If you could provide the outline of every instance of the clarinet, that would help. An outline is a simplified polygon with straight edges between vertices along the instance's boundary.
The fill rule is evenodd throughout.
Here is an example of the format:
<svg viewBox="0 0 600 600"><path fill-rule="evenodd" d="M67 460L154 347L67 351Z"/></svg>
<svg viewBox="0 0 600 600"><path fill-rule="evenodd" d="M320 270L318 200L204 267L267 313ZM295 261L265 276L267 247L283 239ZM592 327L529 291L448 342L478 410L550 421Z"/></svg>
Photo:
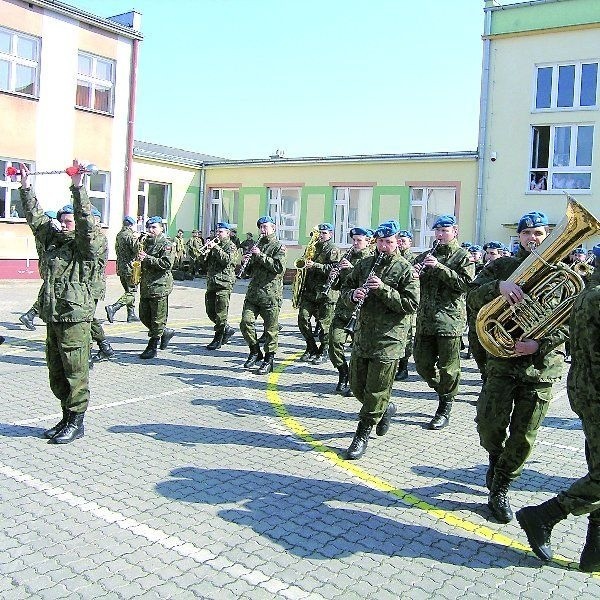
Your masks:
<svg viewBox="0 0 600 600"><path fill-rule="evenodd" d="M354 251L352 246L344 255L337 264L333 267L329 273L328 278L323 290L323 294L328 294L337 280L340 274L341 270L340 265L343 260L348 260Z"/></svg>
<svg viewBox="0 0 600 600"><path fill-rule="evenodd" d="M245 271L252 257L252 249L258 246L259 243L262 238L261 235L258 239L248 251L246 255L248 257L243 260L240 269L237 276L238 279L242 278Z"/></svg>
<svg viewBox="0 0 600 600"><path fill-rule="evenodd" d="M359 318L360 312L370 290L367 286L367 281L374 275L376 270L383 259L384 254L380 252L377 256L373 264L372 268L367 277L364 284L359 288L364 290L364 297L357 301L356 306L349 321L344 330L348 335L353 335L355 330L355 326Z"/></svg>

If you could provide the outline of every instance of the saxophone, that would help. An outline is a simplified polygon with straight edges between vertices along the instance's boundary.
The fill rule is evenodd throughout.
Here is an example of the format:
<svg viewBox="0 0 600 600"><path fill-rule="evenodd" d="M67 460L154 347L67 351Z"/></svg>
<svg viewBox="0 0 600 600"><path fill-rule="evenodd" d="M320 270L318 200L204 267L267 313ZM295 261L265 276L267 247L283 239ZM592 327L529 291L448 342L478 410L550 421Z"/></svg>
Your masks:
<svg viewBox="0 0 600 600"><path fill-rule="evenodd" d="M137 250L137 254L136 259L133 260L131 264L131 281L134 286L140 285L142 269L141 266L141 262L139 259L139 254L143 249L143 244L146 237L148 233L142 233L138 239L136 248Z"/></svg>
<svg viewBox="0 0 600 600"><path fill-rule="evenodd" d="M522 301L512 306L501 296L484 305L478 312L476 324L477 335L484 349L494 356L504 358L515 358L514 343L523 339L539 339L552 330L566 322L569 317L575 298L584 287L584 283L580 275L573 269L559 261L567 255L571 249L588 237L600 232L600 222L571 196L567 196L567 208L565 216L538 248L532 247L529 255L507 280L520 286L526 295Z"/></svg>
<svg viewBox="0 0 600 600"><path fill-rule="evenodd" d="M319 237L319 231L316 226L310 233L311 238L303 254L302 258L296 260L294 264L296 271L292 286L292 308L298 308L304 287L306 276L306 260L312 260L315 256L315 247Z"/></svg>

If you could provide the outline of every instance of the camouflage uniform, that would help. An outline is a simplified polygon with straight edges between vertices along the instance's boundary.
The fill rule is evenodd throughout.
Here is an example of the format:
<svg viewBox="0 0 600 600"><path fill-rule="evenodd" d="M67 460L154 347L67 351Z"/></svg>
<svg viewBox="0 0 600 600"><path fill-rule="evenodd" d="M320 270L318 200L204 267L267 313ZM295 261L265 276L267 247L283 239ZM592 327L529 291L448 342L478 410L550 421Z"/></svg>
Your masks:
<svg viewBox="0 0 600 600"><path fill-rule="evenodd" d="M96 308L99 300L104 299L106 290L106 278L105 271L108 258L108 241L100 226L96 225L97 230L96 235L97 246L96 247L96 262L92 270L91 279L91 290ZM106 335L99 320L94 316L91 325L91 339L101 346L106 340Z"/></svg>
<svg viewBox="0 0 600 600"><path fill-rule="evenodd" d="M264 322L266 338L264 349L267 354L274 355L278 347L278 321L283 290L283 277L286 267L286 249L276 237L274 233L260 238L258 245L261 255L251 255L246 271L251 278L246 294L243 307L240 329L244 338L250 349L251 353L255 353L262 357L257 340L255 325L256 316L260 315Z"/></svg>
<svg viewBox="0 0 600 600"><path fill-rule="evenodd" d="M399 371L402 369L406 369L408 364L408 360L412 354L414 342L414 335L416 324L416 312L411 317L409 330L407 334L407 342L405 348L405 355L400 360ZM400 255L412 265L415 261L415 256L411 249L408 248L404 250L400 249Z"/></svg>
<svg viewBox="0 0 600 600"><path fill-rule="evenodd" d="M135 295L138 285L132 283L132 262L137 258L138 250L138 239L130 227L124 225L117 235L115 242L116 260L116 270L125 293L116 301L119 306L125 306L132 311L135 305Z"/></svg>
<svg viewBox="0 0 600 600"><path fill-rule="evenodd" d="M190 263L190 274L192 278L204 271L204 265L203 256L199 253L204 244L202 238L198 237L192 237L186 241L186 248Z"/></svg>
<svg viewBox="0 0 600 600"><path fill-rule="evenodd" d="M179 270L183 268L183 263L185 256L186 248L186 244L183 235L178 232L176 236L173 241L174 253L174 262L172 268Z"/></svg>
<svg viewBox="0 0 600 600"><path fill-rule="evenodd" d="M142 322L149 330L148 336L153 339L160 338L164 333L168 316L168 297L173 288L173 279L172 272L174 257L174 247L170 239L162 233L156 237L148 235L143 242L143 251L149 255L142 262L142 270L140 286L140 296L139 315Z"/></svg>
<svg viewBox="0 0 600 600"><path fill-rule="evenodd" d="M44 267L42 273L44 280L39 298L40 316L47 324L46 357L49 373L50 388L55 396L60 400L63 411L82 415L89 405L89 351L90 327L95 307L93 296L90 288L91 274L96 263L97 231L94 218L91 214L91 205L85 189L71 186L75 221L75 231L57 232L51 225L51 219L45 215L31 189L20 189L20 195L26 218L42 250Z"/></svg>
<svg viewBox="0 0 600 600"><path fill-rule="evenodd" d="M334 312L335 305L338 298L338 292L332 288L327 294L322 293L330 271L340 260L340 252L330 239L324 242L316 241L312 267L306 269L305 281L299 303L298 324L299 329L307 344L307 352L311 355L326 355L329 344L329 331ZM311 317L315 317L317 323L321 325L323 332L320 349L316 346L310 321Z"/></svg>
<svg viewBox="0 0 600 600"><path fill-rule="evenodd" d="M355 328L350 365L350 386L354 396L363 404L359 414L361 423L371 426L379 422L388 407L398 361L404 354L411 317L419 303L419 282L413 277L411 265L397 252L383 258L375 273L383 282L383 288L370 290L361 309ZM352 299L353 291L365 283L378 255L360 260L343 282L342 295L347 306L352 312L356 306Z"/></svg>
<svg viewBox="0 0 600 600"><path fill-rule="evenodd" d="M554 329L544 337L538 340L539 348L535 354L513 358L499 358L488 354L486 367L487 379L478 398L476 420L481 444L489 453L494 475L509 483L519 476L532 449L540 426L546 414L552 395L552 384L560 379L563 371L564 353L557 351L567 337L567 328L563 326ZM473 282L475 289L469 293L469 307L477 313L481 307L499 296L499 282L507 279L530 254L522 246L516 256L498 258L487 266Z"/></svg>
<svg viewBox="0 0 600 600"><path fill-rule="evenodd" d="M417 312L414 355L417 373L437 392L441 404L450 405L458 391L460 379L460 345L461 337L466 325L466 307L465 298L468 287L474 276L474 266L469 260L469 253L454 239L447 244L437 246L434 252L438 265L434 268L424 268L419 276L421 301ZM415 258L415 263L421 262L430 251L426 251Z"/></svg>

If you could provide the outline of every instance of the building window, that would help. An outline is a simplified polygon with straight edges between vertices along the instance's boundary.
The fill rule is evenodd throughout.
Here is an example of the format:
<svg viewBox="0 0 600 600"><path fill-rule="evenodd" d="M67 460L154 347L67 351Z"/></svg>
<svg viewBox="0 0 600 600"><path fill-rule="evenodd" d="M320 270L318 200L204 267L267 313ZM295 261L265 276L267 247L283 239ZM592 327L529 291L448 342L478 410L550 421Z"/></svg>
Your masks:
<svg viewBox="0 0 600 600"><path fill-rule="evenodd" d="M551 126L532 126L531 160L529 174L529 191L558 190L591 190L591 179L594 127L590 125L553 125Z"/></svg>
<svg viewBox="0 0 600 600"><path fill-rule="evenodd" d="M90 199L91 204L101 212L101 224L108 226L109 214L109 191L110 177L108 172L99 172L90 175L84 178L86 190Z"/></svg>
<svg viewBox="0 0 600 600"><path fill-rule="evenodd" d="M17 220L25 218L25 214L21 203L19 191L20 185L20 177L10 177L5 175L8 167L12 166L18 169L21 162L26 165L30 171L34 170L34 162L13 158L0 158L0 219L7 220Z"/></svg>
<svg viewBox="0 0 600 600"><path fill-rule="evenodd" d="M431 247L434 237L433 224L439 216L447 214L455 214L456 192L455 187L411 187L410 193L411 205L411 221L410 226L413 236L413 245L418 252Z"/></svg>
<svg viewBox="0 0 600 600"><path fill-rule="evenodd" d="M353 227L358 226L365 228L369 227L371 218L372 188L362 188L340 187L334 189L334 243L343 246L350 246L349 232Z"/></svg>
<svg viewBox="0 0 600 600"><path fill-rule="evenodd" d="M220 189L212 188L210 194L211 203L210 208L210 230L215 231L219 222L225 222L233 225L237 225L239 201L239 190L230 188Z"/></svg>
<svg viewBox="0 0 600 600"><path fill-rule="evenodd" d="M76 106L110 114L113 114L113 97L115 77L115 65L114 61L79 51L78 58L78 75L76 95Z"/></svg>
<svg viewBox="0 0 600 600"><path fill-rule="evenodd" d="M144 224L148 217L157 216L162 217L163 221L167 221L168 209L168 203L170 196L170 184L158 183L140 180L138 187L138 218L142 216Z"/></svg>
<svg viewBox="0 0 600 600"><path fill-rule="evenodd" d="M568 64L545 65L536 67L536 79L534 105L535 110L554 110L588 108L597 107L598 70L598 62L575 62Z"/></svg>
<svg viewBox="0 0 600 600"><path fill-rule="evenodd" d="M299 235L300 188L268 188L268 214L274 219L276 226L276 232L279 239L283 242L297 244Z"/></svg>
<svg viewBox="0 0 600 600"><path fill-rule="evenodd" d="M38 97L39 52L40 39L0 27L0 91L16 93L34 97Z"/></svg>

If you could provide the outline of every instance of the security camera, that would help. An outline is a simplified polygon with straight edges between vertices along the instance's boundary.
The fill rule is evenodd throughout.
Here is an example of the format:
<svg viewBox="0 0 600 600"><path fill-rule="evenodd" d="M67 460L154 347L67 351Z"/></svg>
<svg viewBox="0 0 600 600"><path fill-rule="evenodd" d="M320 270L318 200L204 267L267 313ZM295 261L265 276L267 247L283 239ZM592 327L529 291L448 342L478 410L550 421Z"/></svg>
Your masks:
<svg viewBox="0 0 600 600"><path fill-rule="evenodd" d="M497 160L497 153L495 152L491 152L490 155L490 159L493 163L494 162Z"/></svg>

